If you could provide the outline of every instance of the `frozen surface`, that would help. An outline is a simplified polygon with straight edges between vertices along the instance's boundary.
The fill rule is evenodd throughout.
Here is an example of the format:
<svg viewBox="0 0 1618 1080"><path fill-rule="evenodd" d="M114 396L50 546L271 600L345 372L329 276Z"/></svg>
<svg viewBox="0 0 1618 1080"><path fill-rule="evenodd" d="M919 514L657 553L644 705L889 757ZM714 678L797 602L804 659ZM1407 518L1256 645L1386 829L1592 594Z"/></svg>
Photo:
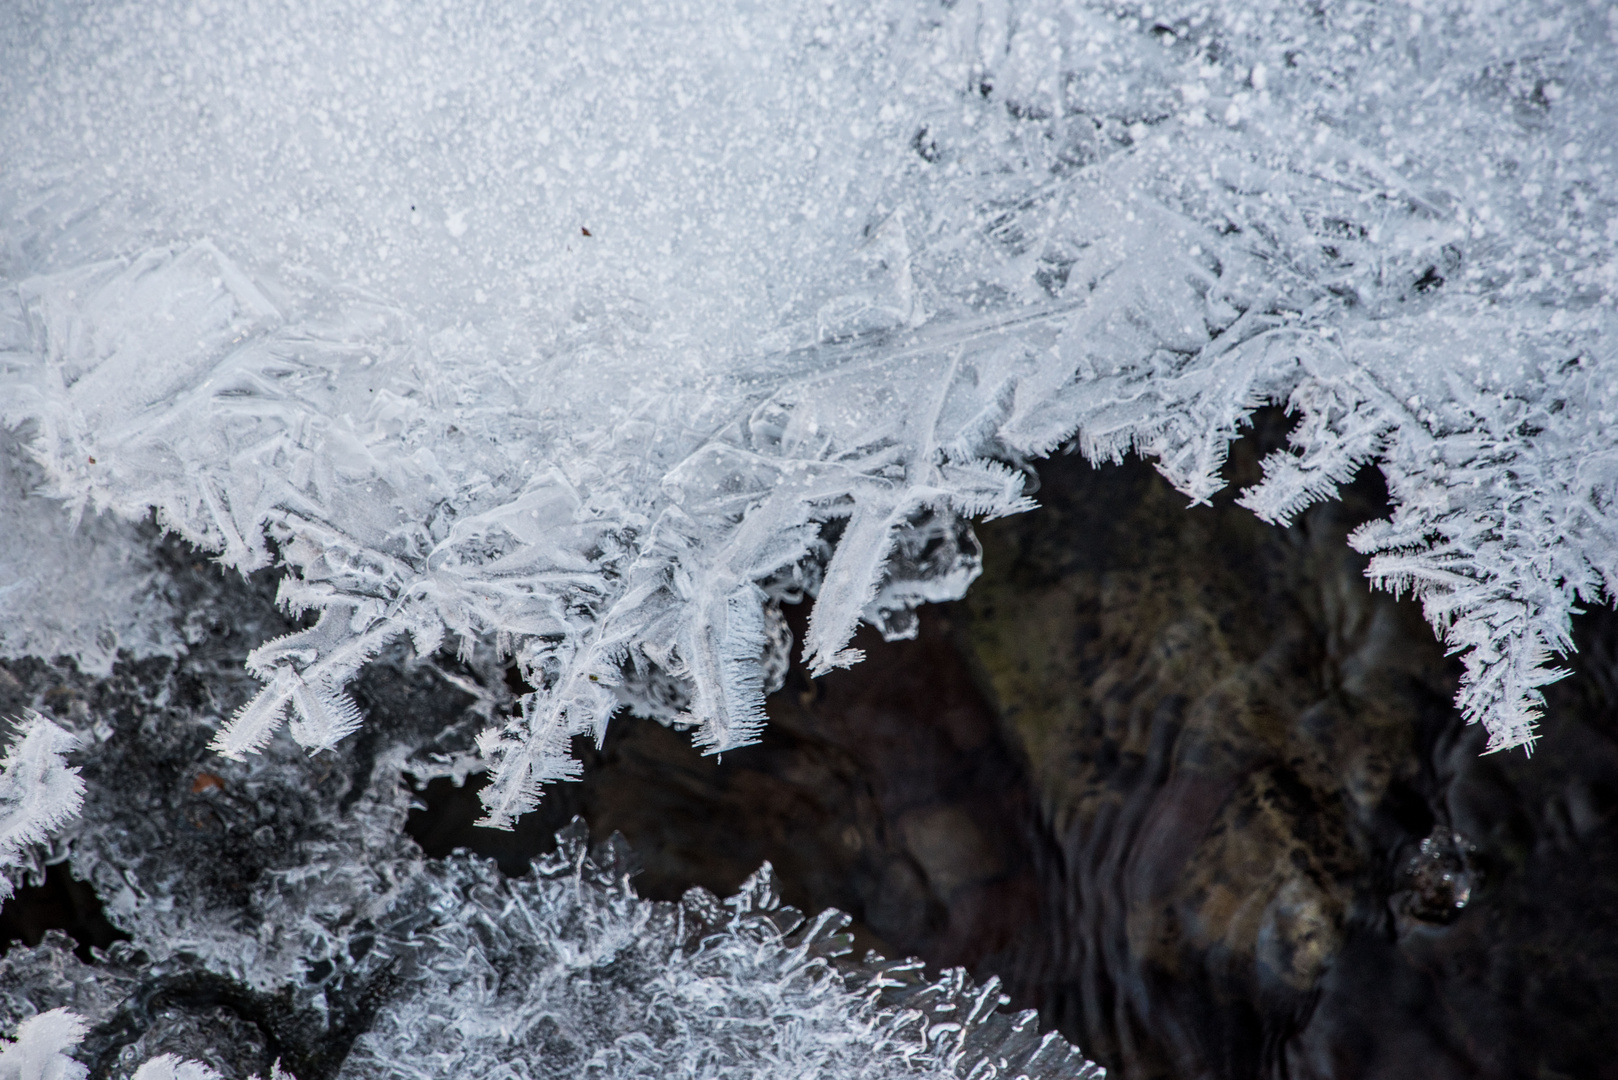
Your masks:
<svg viewBox="0 0 1618 1080"><path fill-rule="evenodd" d="M758 730L773 603L815 595L806 653L821 670L855 661L846 643L862 618L902 636L913 604L958 595L977 571L967 518L1023 510L1026 463L1071 441L1094 459L1143 452L1193 501L1216 491L1226 446L1258 403L1284 403L1300 417L1292 452L1276 455L1246 505L1282 521L1371 461L1386 473L1396 510L1355 536L1381 585L1414 590L1467 667L1459 703L1500 748L1525 744L1575 604L1612 599L1618 463L1614 375L1618 9L1591 2L1068 3L556 4L106 4L19 0L0 43L0 419L23 434L51 499L166 525L238 569L283 565L282 600L320 622L256 651L249 664L265 688L217 737L227 755L263 748L286 717L303 745L329 748L361 723L344 685L390 641L493 640L516 655L536 692L481 740L499 768L485 800L496 825L532 807L543 781L574 774L569 738L601 730L621 703L687 723L713 752L748 742ZM112 524L73 541L106 603L0 639L13 652L39 640L93 658L126 639L134 651L175 651L138 562L120 563ZM53 525L9 486L0 570L23 582Z"/></svg>
<svg viewBox="0 0 1618 1080"><path fill-rule="evenodd" d="M194 627L186 623L186 610L135 524L111 514L74 516L63 512L61 505L40 492L47 485L41 467L26 458L14 433L0 429L0 656L72 656L85 671L107 674L121 650L130 656L173 655L183 650Z"/></svg>

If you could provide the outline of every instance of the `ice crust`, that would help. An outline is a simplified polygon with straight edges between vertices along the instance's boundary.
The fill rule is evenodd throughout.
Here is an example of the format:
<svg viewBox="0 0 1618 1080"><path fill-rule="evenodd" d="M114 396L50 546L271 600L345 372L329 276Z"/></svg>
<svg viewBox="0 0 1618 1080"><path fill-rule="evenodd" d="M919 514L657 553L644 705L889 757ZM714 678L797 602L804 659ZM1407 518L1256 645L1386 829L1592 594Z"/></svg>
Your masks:
<svg viewBox="0 0 1618 1080"><path fill-rule="evenodd" d="M1467 669L1457 703L1499 749L1526 744L1574 608L1615 596L1618 380L1614 376L1618 12L1594 2L1066 3L658 4L90 3L20 0L0 35L0 417L22 434L62 512L157 520L237 569L283 566L282 603L320 622L259 649L249 662L265 689L217 737L227 755L263 748L284 719L311 750L334 745L362 721L344 685L389 642L498 641L538 689L481 740L497 771L484 797L497 826L532 807L544 782L575 774L570 738L602 731L623 701L688 724L714 753L758 734L772 604L814 596L805 654L817 672L858 660L848 641L862 619L903 636L914 604L960 595L977 570L968 518L1023 511L1028 462L1070 444L1097 461L1144 453L1194 502L1218 491L1225 450L1258 404L1287 405L1299 425L1244 504L1282 522L1373 461L1387 477L1394 513L1354 535L1377 584L1414 592ZM101 608L0 640L5 649L171 651L137 564L118 572L102 540L62 544L61 564L108 583ZM1 509L0 573L33 572L43 501L11 488Z"/></svg>

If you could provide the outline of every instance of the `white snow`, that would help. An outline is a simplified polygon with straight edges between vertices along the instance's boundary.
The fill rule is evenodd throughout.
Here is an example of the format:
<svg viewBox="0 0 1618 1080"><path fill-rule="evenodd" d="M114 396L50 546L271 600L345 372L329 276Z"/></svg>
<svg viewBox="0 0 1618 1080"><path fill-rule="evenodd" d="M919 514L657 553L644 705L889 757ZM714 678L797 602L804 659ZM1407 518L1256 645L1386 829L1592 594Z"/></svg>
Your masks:
<svg viewBox="0 0 1618 1080"><path fill-rule="evenodd" d="M969 552L915 566L923 537L956 537L960 518L1025 510L1020 468L1072 438L1098 461L1139 450L1193 501L1216 492L1225 451L1255 405L1281 402L1300 414L1294 453L1277 455L1245 504L1283 522L1371 461L1387 474L1396 512L1355 535L1377 583L1415 591L1468 670L1458 703L1497 749L1529 743L1551 653L1567 650L1570 611L1615 596L1614 298L1618 243L1618 21L1601 4L1569 2L1086 2L654 3L127 3L27 0L0 34L0 420L27 438L52 498L138 520L149 514L238 569L281 564L285 604L322 613L315 629L263 646L251 663L267 688L217 739L226 754L259 748L290 712L300 742L326 747L361 722L343 684L390 639L498 638L541 689L482 743L499 768L485 796L496 825L531 807L542 782L576 771L566 749L654 677L683 682L701 745L719 752L757 734L767 602L817 593L806 655L818 671L857 660L846 644L861 618L903 635L914 603L958 595L976 571ZM178 647L138 629L142 569L135 565L79 623L0 640L12 652L46 639L87 654L99 627L140 650ZM0 540L0 573L31 574L39 548ZM7 491L0 521L35 521L40 501ZM97 564L73 543L63 569Z"/></svg>

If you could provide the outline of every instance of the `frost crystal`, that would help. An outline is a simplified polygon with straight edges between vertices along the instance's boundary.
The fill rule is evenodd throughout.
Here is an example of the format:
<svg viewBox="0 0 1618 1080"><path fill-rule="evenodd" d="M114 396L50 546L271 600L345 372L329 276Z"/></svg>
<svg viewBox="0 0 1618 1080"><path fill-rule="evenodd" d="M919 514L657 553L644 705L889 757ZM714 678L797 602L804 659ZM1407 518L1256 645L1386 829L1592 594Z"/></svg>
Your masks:
<svg viewBox="0 0 1618 1080"><path fill-rule="evenodd" d="M86 1067L68 1056L67 1052L82 1040L86 1026L81 1018L64 1008L56 1008L24 1020L18 1025L14 1041L0 1040L0 1080L82 1080L87 1074Z"/></svg>
<svg viewBox="0 0 1618 1080"><path fill-rule="evenodd" d="M487 868L470 859L456 858L428 873L429 907L460 915L425 934L406 991L380 1011L375 1026L360 1037L343 1075L370 1078L464 1075L739 1078L744 1077L1056 1077L1099 1080L1103 1073L1056 1034L1041 1034L1033 1011L1005 1015L997 979L976 987L959 969L928 980L919 962L849 961L844 916L832 910L810 921L777 900L767 865L724 903L696 888L677 905L640 900L630 889L621 847L588 854L582 822L561 833L557 853L537 863L533 879L491 880Z"/></svg>
<svg viewBox="0 0 1618 1080"><path fill-rule="evenodd" d="M143 1063L133 1075L132 1080L221 1080L220 1074L203 1063L169 1054L161 1054ZM281 1070L278 1062L272 1066L267 1080L295 1080ZM261 1080L258 1076L252 1080Z"/></svg>
<svg viewBox="0 0 1618 1080"><path fill-rule="evenodd" d="M220 1080L219 1074L202 1063L180 1058L171 1054L163 1054L147 1061L135 1072L133 1080Z"/></svg>
<svg viewBox="0 0 1618 1080"><path fill-rule="evenodd" d="M29 847L47 840L50 834L77 816L83 800L84 786L77 767L68 766L62 755L78 747L78 739L38 714L33 712L22 724L0 767L0 900L11 895L15 885L7 874L25 865Z"/></svg>
<svg viewBox="0 0 1618 1080"><path fill-rule="evenodd" d="M56 502L37 493L47 485L42 468L24 457L16 435L0 426L0 656L74 656L83 670L106 675L121 650L132 656L174 655L185 649L188 629L161 567L155 563L140 527L111 515L85 515L76 521Z"/></svg>
<svg viewBox="0 0 1618 1080"><path fill-rule="evenodd" d="M129 937L81 962L63 935L0 955L0 1032L46 1009L67 1009L85 1022L73 1056L110 1080L282 1080L293 1076L372 1080L453 1077L952 1077L1098 1080L1101 1072L1058 1035L1042 1033L1033 1013L1007 1014L997 983L978 985L957 970L930 979L919 963L854 958L838 911L807 919L778 902L767 866L727 901L694 889L677 904L642 900L630 886L635 864L618 837L593 848L577 819L523 877L505 878L493 862L462 855L429 861L403 828L414 795L403 774L434 776L438 748L466 745L483 717L433 662L392 649L360 687L374 709L372 735L311 759L284 733L246 761L221 760L207 749L219 701L238 697L250 631L214 634L178 661L122 666L110 680L92 680L64 665L15 665L26 695L66 690L117 702L114 725L79 751L88 791L67 847L72 872L103 897L107 918ZM252 585L222 582L220 602L246 627L274 612Z"/></svg>
<svg viewBox="0 0 1618 1080"><path fill-rule="evenodd" d="M711 752L747 743L759 731L768 604L814 594L806 656L819 672L859 659L847 642L862 619L902 636L915 603L958 595L976 570L967 518L1025 510L1025 463L1072 440L1095 460L1143 452L1194 502L1217 491L1226 448L1259 403L1286 404L1299 426L1245 504L1282 522L1372 461L1387 475L1395 513L1355 536L1381 585L1414 590L1467 669L1458 704L1498 749L1527 743L1574 605L1614 596L1618 381L1613 378L1618 108L1612 12L1583 2L1100 3L897 0L688 8L622 0L596 5L295 3L290 10L33 0L0 33L0 421L24 431L53 499L158 521L237 568L283 566L282 603L320 621L253 654L264 689L217 738L226 755L260 749L286 717L305 746L328 748L362 721L344 685L389 642L408 635L419 652L488 637L514 653L535 693L480 743L498 767L485 795L492 824L531 808L544 781L576 774L569 740L602 729L622 702L691 724Z"/></svg>

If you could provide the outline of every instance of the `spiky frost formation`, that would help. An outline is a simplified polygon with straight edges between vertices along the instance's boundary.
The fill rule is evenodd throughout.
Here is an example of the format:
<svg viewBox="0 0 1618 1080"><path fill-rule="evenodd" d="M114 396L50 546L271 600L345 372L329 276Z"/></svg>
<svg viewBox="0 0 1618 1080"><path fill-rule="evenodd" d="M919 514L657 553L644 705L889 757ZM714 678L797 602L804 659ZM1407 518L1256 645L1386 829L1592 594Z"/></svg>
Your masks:
<svg viewBox="0 0 1618 1080"><path fill-rule="evenodd" d="M63 1008L56 1008L25 1019L17 1027L13 1042L0 1038L0 1080L82 1080L87 1074L87 1067L68 1056L68 1052L82 1040L86 1026L82 1018Z"/></svg>
<svg viewBox="0 0 1618 1080"><path fill-rule="evenodd" d="M84 785L77 767L68 765L63 755L79 747L79 739L32 710L17 726L5 758L0 763L0 900L11 895L16 884L10 878L27 863L28 851L77 816L83 801Z"/></svg>
<svg viewBox="0 0 1618 1080"><path fill-rule="evenodd" d="M1259 403L1289 405L1300 426L1245 502L1282 522L1371 462L1386 473L1396 511L1356 537L1380 584L1414 590L1467 667L1459 703L1498 749L1525 743L1574 606L1613 598L1618 382L1613 373L1618 120L1612 12L1588 3L1171 1L1147 7L1067 0L715 6L505 4L303 5L268 20L256 8L38 1L0 39L0 142L17 149L0 181L0 422L24 424L57 498L161 521L237 568L284 565L283 603L321 621L254 656L265 690L219 738L226 754L258 748L289 714L310 747L330 746L360 720L341 688L380 647L407 634L421 650L486 636L514 652L536 694L481 741L496 766L488 820L508 824L550 779L572 775L571 738L597 735L634 687L680 683L702 746L717 752L755 737L760 717L760 608L791 590L819 593L804 653L817 672L859 659L847 642L862 619L905 634L913 604L958 594L976 571L971 543L912 578L898 557L969 516L1024 510L1021 466L1071 440L1097 461L1143 452L1193 501L1218 491L1226 448Z"/></svg>
<svg viewBox="0 0 1618 1080"><path fill-rule="evenodd" d="M401 1077L628 1076L955 1076L1074 1076L1098 1075L1064 1040L1040 1034L1031 1017L1003 1014L995 985L976 987L957 971L930 981L918 964L852 959L836 911L809 921L779 905L766 868L728 902L695 890L679 904L644 901L630 887L633 865L620 839L590 850L582 821L565 829L556 849L522 878L505 878L492 862L465 856L429 861L404 829L413 794L403 777L452 773L457 766L436 751L467 745L481 713L435 666L393 652L364 684L380 738L310 758L285 735L245 760L222 760L207 750L213 711L231 697L249 634L217 636L173 665L130 665L96 686L104 699L118 701L112 733L87 742L80 756L89 787L82 815L67 838L73 874L95 886L109 919L129 937L82 963L64 935L0 956L0 1033L45 1009L67 1008L85 1021L84 1039L72 1053L98 1076L132 1080L140 1068L183 1080L202 1067L228 1077L293 1075L372 1080ZM267 615L268 600L240 585L222 598L244 622ZM31 665L29 692L83 684L82 674Z"/></svg>
<svg viewBox="0 0 1618 1080"><path fill-rule="evenodd" d="M640 900L630 886L634 863L619 838L591 850L583 823L576 820L525 878L506 878L488 861L462 855L425 863L399 843L390 799L368 798L300 872L265 875L254 898L261 919L282 924L266 935L261 925L175 901L204 871L173 864L140 904L161 911L125 920L136 936L88 966L75 959L62 938L0 958L0 1011L27 1016L40 1003L66 1002L82 1020L85 1061L127 1061L135 1080L204 1080L218 1070L172 1053L155 1054L193 999L201 1001L195 1036L212 1046L208 1011L222 999L305 1065L320 1051L324 1068L347 1080L453 1076L562 1077L951 1077L1101 1080L1105 1073L1057 1035L1040 1033L1034 1013L1005 1014L997 980L978 987L958 969L929 979L919 961L853 960L841 913L829 910L811 921L779 903L767 865L726 901L695 888L678 904ZM363 874L352 869L362 849L371 860Z"/></svg>
<svg viewBox="0 0 1618 1080"><path fill-rule="evenodd" d="M457 1075L543 1077L835 1078L952 1077L1097 1080L1105 1074L1057 1035L1040 1033L1034 1013L1005 1014L997 980L976 987L959 969L929 980L919 962L851 961L842 914L831 910L812 920L779 904L768 864L727 901L694 889L678 904L642 901L631 890L624 849L608 846L590 855L583 823L574 822L529 879L495 879L475 860L456 857L427 871L428 906L461 915L424 934L404 991L380 1011L374 1026L359 1039L342 1075L352 1080Z"/></svg>

